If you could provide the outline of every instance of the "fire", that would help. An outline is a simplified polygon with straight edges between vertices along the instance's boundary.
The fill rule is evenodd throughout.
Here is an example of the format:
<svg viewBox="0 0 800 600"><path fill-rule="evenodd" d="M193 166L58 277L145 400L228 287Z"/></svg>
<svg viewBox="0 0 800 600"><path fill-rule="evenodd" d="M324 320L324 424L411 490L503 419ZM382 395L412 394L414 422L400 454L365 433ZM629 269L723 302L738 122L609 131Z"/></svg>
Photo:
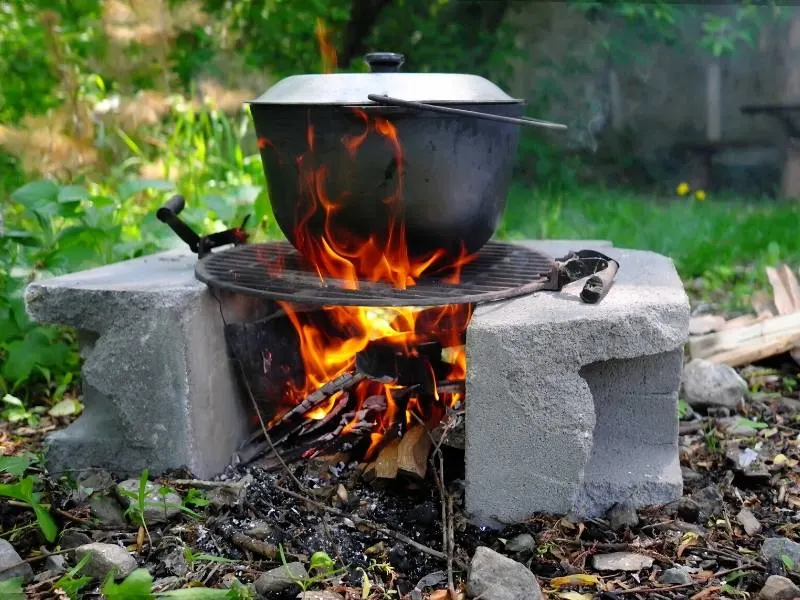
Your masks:
<svg viewBox="0 0 800 600"><path fill-rule="evenodd" d="M316 22L315 31L316 36L320 49L322 57L323 73L331 73L337 68L337 54L335 49L330 40L330 35L325 23L321 18L317 18Z"/></svg>
<svg viewBox="0 0 800 600"><path fill-rule="evenodd" d="M278 412L272 423L280 422L281 416L326 384L356 369L357 356L373 347L376 342L388 344L398 355L428 363L422 368L425 392L402 385L396 381L397 373L387 373L386 380L370 376L345 392L336 392L303 416L316 422L325 419L343 398L354 399L356 413L377 396L385 398L385 409L365 438L370 441L367 456L374 453L397 425L412 426L420 419L429 422L443 416L448 408L458 408L463 401L463 392L439 392L437 384L464 379L467 370L463 336L472 313L471 305L448 305L431 308L398 307L330 306L306 314L287 302L279 302L297 332L304 371L304 381L287 385L284 410ZM363 131L341 138L342 151L354 159L367 139L372 137L391 151L394 189L388 190L382 202L386 210L388 230L361 238L334 226L335 217L341 206L341 198L330 198L326 190L329 169L315 154L315 127L309 122L306 133L306 152L294 158L303 190L310 208L299 216L294 234L294 244L323 281L335 278L346 289L357 289L366 282L384 282L400 289L412 288L422 276L430 273L444 254L442 249L420 259L412 259L407 250L403 213L404 152L396 128L391 121L354 107L354 115L363 125ZM336 55L323 22L318 21L316 31L322 52L324 69L334 69ZM446 283L454 284L460 281L461 268L474 258L464 250L442 279ZM434 358L439 374L418 349L425 344L441 349L441 359ZM308 224L321 214L324 218L323 234L312 233ZM362 426L355 417L338 435L346 435ZM259 147L270 145L269 140L259 139Z"/></svg>

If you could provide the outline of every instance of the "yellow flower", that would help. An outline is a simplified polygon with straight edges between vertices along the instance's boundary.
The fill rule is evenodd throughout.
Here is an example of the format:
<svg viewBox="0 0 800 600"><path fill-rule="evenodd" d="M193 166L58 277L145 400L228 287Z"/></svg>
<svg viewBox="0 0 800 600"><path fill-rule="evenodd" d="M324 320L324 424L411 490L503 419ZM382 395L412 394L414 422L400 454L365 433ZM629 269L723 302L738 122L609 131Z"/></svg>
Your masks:
<svg viewBox="0 0 800 600"><path fill-rule="evenodd" d="M706 196L706 193L701 189L702 190L698 190L695 192L695 196L696 200L701 201L705 200Z"/></svg>
<svg viewBox="0 0 800 600"><path fill-rule="evenodd" d="M677 186L676 191L679 196L684 196L688 193L690 189L689 185L685 182L682 182Z"/></svg>

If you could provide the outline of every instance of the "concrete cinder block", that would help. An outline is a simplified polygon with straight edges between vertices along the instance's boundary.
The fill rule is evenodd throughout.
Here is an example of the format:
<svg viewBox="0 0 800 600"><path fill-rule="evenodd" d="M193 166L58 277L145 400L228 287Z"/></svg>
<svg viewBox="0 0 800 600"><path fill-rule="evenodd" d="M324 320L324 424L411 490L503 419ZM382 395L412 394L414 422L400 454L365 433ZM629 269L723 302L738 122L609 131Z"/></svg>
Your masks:
<svg viewBox="0 0 800 600"><path fill-rule="evenodd" d="M527 243L558 258L571 249L593 248L618 259L621 265L614 285L600 304L583 304L578 297L583 282L571 284L558 293L539 293L477 308L467 332L466 453L466 508L476 522L492 525L523 520L536 512L563 514L569 512L585 517L600 515L615 502L628 500L637 506L667 502L681 495L682 483L678 460L677 394L680 384L682 347L688 338L689 302L671 259L649 252L626 250L586 241L564 242Z"/></svg>
<svg viewBox="0 0 800 600"><path fill-rule="evenodd" d="M52 471L105 468L121 475L136 476L146 467L154 474L183 466L199 477L209 477L223 470L247 431L248 411L238 391L225 344L219 304L193 273L196 256L182 249L33 283L26 290L26 308L35 321L71 326L81 331L83 362L82 377L85 411L72 425L47 437L47 464Z"/></svg>

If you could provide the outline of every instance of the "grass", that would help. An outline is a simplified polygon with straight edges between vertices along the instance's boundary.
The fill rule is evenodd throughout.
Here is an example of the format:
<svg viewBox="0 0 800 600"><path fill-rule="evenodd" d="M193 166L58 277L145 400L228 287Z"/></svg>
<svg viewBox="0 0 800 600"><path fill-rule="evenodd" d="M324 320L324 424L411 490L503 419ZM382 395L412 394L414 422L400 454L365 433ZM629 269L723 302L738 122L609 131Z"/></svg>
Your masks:
<svg viewBox="0 0 800 600"><path fill-rule="evenodd" d="M507 207L497 236L509 239L599 239L612 241L616 247L649 250L672 257L683 280L692 280L700 300L717 300L725 309L740 310L749 306L749 296L757 289L768 289L763 267L784 262L797 268L800 264L800 204L763 199L710 198L700 202L691 198L664 198L646 197L630 192L597 188L578 188L563 192L531 189L516 185L510 190Z"/></svg>

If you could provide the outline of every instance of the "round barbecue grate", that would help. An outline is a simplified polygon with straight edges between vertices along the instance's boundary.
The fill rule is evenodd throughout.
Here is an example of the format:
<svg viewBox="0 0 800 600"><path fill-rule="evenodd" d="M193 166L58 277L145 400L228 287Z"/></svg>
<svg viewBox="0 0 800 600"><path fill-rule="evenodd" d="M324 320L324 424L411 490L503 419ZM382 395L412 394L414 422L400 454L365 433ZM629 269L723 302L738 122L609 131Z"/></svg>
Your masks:
<svg viewBox="0 0 800 600"><path fill-rule="evenodd" d="M209 254L198 261L195 271L196 278L210 286L234 292L303 304L326 306L342 305L359 306L434 306L449 304L482 303L520 296L545 288L554 276L555 262L550 256L516 244L489 242L481 249L476 259L462 268L460 284L452 284L434 276L424 277L418 280L416 285L403 290L384 283L361 282L356 290L346 289L343 281L334 279L322 279L287 241L256 244L246 244Z"/></svg>

